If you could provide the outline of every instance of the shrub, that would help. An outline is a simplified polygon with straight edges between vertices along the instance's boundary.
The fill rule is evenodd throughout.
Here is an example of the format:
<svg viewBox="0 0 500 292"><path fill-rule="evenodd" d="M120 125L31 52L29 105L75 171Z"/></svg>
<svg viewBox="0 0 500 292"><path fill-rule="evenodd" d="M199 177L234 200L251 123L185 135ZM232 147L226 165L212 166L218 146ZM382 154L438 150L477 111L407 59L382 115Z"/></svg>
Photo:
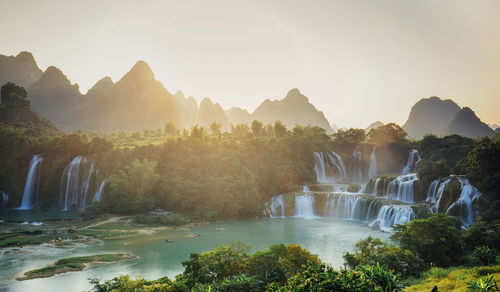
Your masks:
<svg viewBox="0 0 500 292"><path fill-rule="evenodd" d="M356 269L362 272L379 287L381 287L385 291L403 291L404 285L401 283L400 274L395 275L392 270L378 264L371 266L360 266Z"/></svg>
<svg viewBox="0 0 500 292"><path fill-rule="evenodd" d="M470 281L466 284L468 284L468 291L486 292L489 291L498 291L498 287L495 280L494 281L493 276L491 276L485 280L481 279L480 279L476 281Z"/></svg>
<svg viewBox="0 0 500 292"><path fill-rule="evenodd" d="M438 266L445 267L458 263L458 259L463 253L463 249L464 243L461 234L460 222L456 218L441 213L437 213L426 219L415 219L403 225L398 225L394 227L394 233L391 238L400 242L400 248L409 250L417 255L429 264L434 264Z"/></svg>
<svg viewBox="0 0 500 292"><path fill-rule="evenodd" d="M476 263L476 264L483 265L490 265L496 263L496 250L490 248L486 246L477 246L473 252Z"/></svg>
<svg viewBox="0 0 500 292"><path fill-rule="evenodd" d="M370 236L365 239L358 241L355 245L355 253L344 253L344 265L353 269L359 266L372 266L378 263L400 273L403 278L406 278L411 276L416 277L420 276L421 273L427 269L427 267L422 259L409 250L404 250L390 244L383 242L379 239L375 239Z"/></svg>

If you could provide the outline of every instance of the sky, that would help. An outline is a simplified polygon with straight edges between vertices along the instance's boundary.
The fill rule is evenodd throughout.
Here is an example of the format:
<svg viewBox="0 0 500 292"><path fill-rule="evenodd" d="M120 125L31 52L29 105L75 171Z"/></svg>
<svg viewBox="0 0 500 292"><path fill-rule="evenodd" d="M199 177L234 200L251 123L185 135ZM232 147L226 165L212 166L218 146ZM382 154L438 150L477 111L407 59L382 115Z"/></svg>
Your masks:
<svg viewBox="0 0 500 292"><path fill-rule="evenodd" d="M199 100L207 96L225 108L240 107L253 111L264 99L282 99L291 88L298 88L332 123L340 127L364 127L375 121L405 123L413 104L422 98L433 96L452 99L460 105L471 107L485 123L500 123L500 4L497 0L463 0L417 1L401 0L297 1L293 0L141 1L15 1L0 0L0 55L16 55L21 51L31 51L42 70L52 65L59 68L85 92L102 77L109 76L116 82L140 59L148 62L156 77L172 94L178 90Z"/></svg>

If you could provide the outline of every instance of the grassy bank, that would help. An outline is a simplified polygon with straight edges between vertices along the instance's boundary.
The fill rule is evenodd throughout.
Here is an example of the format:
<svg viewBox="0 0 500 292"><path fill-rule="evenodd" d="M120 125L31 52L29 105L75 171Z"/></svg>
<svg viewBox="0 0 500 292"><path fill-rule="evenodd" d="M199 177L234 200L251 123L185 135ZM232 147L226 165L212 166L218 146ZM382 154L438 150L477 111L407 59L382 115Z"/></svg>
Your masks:
<svg viewBox="0 0 500 292"><path fill-rule="evenodd" d="M26 272L23 276L16 279L20 281L25 280L50 277L54 275L74 271L81 271L85 268L87 264L92 263L108 263L120 261L130 259L135 257L129 254L128 254L102 254L98 255L75 257L61 259L57 261L51 265L43 268L33 270Z"/></svg>
<svg viewBox="0 0 500 292"><path fill-rule="evenodd" d="M446 269L440 268L433 268L426 272L421 279L417 280L410 286L405 289L406 292L431 291L436 286L438 287L438 291L457 291L455 292L467 291L468 283L470 281L481 279L485 279L493 275L493 279L500 283L500 265L495 266L490 266L466 268L454 267Z"/></svg>

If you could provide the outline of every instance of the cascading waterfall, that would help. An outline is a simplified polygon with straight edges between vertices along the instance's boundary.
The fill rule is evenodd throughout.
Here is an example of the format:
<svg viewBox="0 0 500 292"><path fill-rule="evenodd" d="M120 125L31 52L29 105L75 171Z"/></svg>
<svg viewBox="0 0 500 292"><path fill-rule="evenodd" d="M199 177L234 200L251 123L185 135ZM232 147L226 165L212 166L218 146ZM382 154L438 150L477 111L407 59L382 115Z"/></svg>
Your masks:
<svg viewBox="0 0 500 292"><path fill-rule="evenodd" d="M443 193L446 187L451 180L451 178L449 178L447 179L438 185L437 190L434 194L430 199L431 200L436 203L430 208L431 212L435 212L434 213L438 212L440 203L442 198Z"/></svg>
<svg viewBox="0 0 500 292"><path fill-rule="evenodd" d="M380 230L387 231L391 231L393 226L397 224L403 224L408 222L412 220L415 216L415 214L411 206L405 205L384 205L380 210L377 215L377 219L371 223L370 222L370 227L374 227L378 224Z"/></svg>
<svg viewBox="0 0 500 292"><path fill-rule="evenodd" d="M106 179L103 179L97 191L94 196L93 200L91 201L96 202L101 202L102 198L103 191L106 181Z"/></svg>
<svg viewBox="0 0 500 292"><path fill-rule="evenodd" d="M411 172L415 171L416 166L421 159L421 158L417 150L414 149L410 151L407 162L405 166L402 171L402 174L408 174Z"/></svg>
<svg viewBox="0 0 500 292"><path fill-rule="evenodd" d="M377 174L376 154L376 147L373 147L373 150L371 156L369 168L368 175L368 179L370 179L376 176Z"/></svg>
<svg viewBox="0 0 500 292"><path fill-rule="evenodd" d="M85 208L87 200L87 196L91 182L91 178L95 175L97 178L97 173L94 161L91 162L89 167L85 157L77 156L67 165L62 174L61 181L59 203L62 210L67 211L75 208L79 211L83 211Z"/></svg>
<svg viewBox="0 0 500 292"><path fill-rule="evenodd" d="M4 191L0 191L0 192L2 195L2 200L0 206L4 207L5 206L7 205L8 201L8 196Z"/></svg>
<svg viewBox="0 0 500 292"><path fill-rule="evenodd" d="M29 169L24 189L21 204L17 209L20 210L26 210L33 209L38 199L38 194L40 178L40 172L41 164L43 160L42 156L35 154L30 162Z"/></svg>
<svg viewBox="0 0 500 292"><path fill-rule="evenodd" d="M310 192L310 190L308 186L304 185L303 188L302 192L306 193L309 192Z"/></svg>
<svg viewBox="0 0 500 292"><path fill-rule="evenodd" d="M334 182L338 179L345 179L347 176L347 174L344 163L341 157L335 152L331 151L331 152L322 153L314 152L315 164L314 169L318 182L325 183L329 183Z"/></svg>
<svg viewBox="0 0 500 292"><path fill-rule="evenodd" d="M377 195L378 193L379 184L382 179L383 178L377 178L375 181L372 193L373 195Z"/></svg>
<svg viewBox="0 0 500 292"><path fill-rule="evenodd" d="M413 210L410 205L398 204L389 204L385 199L379 198L364 194L335 192L328 193L317 193L318 196L327 196L323 207L319 206L315 206L315 194L299 193L295 194L294 217L309 218L317 218L319 213L320 216L359 221L369 224L382 230L389 230L394 224L401 224L409 221L415 217ZM266 212L271 218L278 217L284 217L285 212L284 199L284 195L278 195L273 197L265 204L266 208ZM316 210L320 211L317 214Z"/></svg>
<svg viewBox="0 0 500 292"><path fill-rule="evenodd" d="M316 217L314 210L314 205L315 201L314 199L314 195L310 194L296 194L295 199L295 212L294 216L297 217L308 218L312 218Z"/></svg>
<svg viewBox="0 0 500 292"><path fill-rule="evenodd" d="M354 150L352 154L351 161L351 166L352 178L355 179L361 180L363 179L362 162L362 153L359 149L358 145Z"/></svg>
<svg viewBox="0 0 500 292"><path fill-rule="evenodd" d="M274 196L272 197L270 201L265 204L267 212L271 218L281 217L281 218L285 217L285 208L284 203L283 196L281 193L280 195Z"/></svg>
<svg viewBox="0 0 500 292"><path fill-rule="evenodd" d="M477 215L477 212L474 212L474 203L481 195L478 189L471 185L469 181L462 177L457 177L457 178L461 184L461 193L458 199L447 208L446 213L452 212L456 209L458 209L458 216L462 224L462 227L467 228L473 221L474 215Z"/></svg>
<svg viewBox="0 0 500 292"><path fill-rule="evenodd" d="M440 181L441 180L437 179L432 181L429 187L426 198L426 203L430 204L434 204L436 201L436 195L437 191Z"/></svg>
<svg viewBox="0 0 500 292"><path fill-rule="evenodd" d="M392 199L410 203L414 202L414 182L418 180L418 174L405 174L407 175L402 175L393 180L389 183L388 188L386 194L387 197Z"/></svg>

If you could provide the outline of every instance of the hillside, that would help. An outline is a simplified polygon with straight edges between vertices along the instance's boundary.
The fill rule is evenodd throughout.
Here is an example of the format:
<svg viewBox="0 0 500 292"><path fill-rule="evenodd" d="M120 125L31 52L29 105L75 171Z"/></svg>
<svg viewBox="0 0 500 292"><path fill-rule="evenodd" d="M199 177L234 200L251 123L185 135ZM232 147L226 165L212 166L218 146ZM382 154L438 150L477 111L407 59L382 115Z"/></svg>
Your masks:
<svg viewBox="0 0 500 292"><path fill-rule="evenodd" d="M415 104L410 111L409 118L403 126L403 128L411 138L420 139L426 134L433 134L437 136L442 136L445 132L445 130L450 121L453 117L461 108L452 100L443 100L438 97L433 96L433 97L422 99Z"/></svg>
<svg viewBox="0 0 500 292"><path fill-rule="evenodd" d="M457 112L445 130L445 135L450 135L455 134L466 137L473 138L492 135L493 131L487 124L483 123L471 109L467 107L465 107Z"/></svg>

